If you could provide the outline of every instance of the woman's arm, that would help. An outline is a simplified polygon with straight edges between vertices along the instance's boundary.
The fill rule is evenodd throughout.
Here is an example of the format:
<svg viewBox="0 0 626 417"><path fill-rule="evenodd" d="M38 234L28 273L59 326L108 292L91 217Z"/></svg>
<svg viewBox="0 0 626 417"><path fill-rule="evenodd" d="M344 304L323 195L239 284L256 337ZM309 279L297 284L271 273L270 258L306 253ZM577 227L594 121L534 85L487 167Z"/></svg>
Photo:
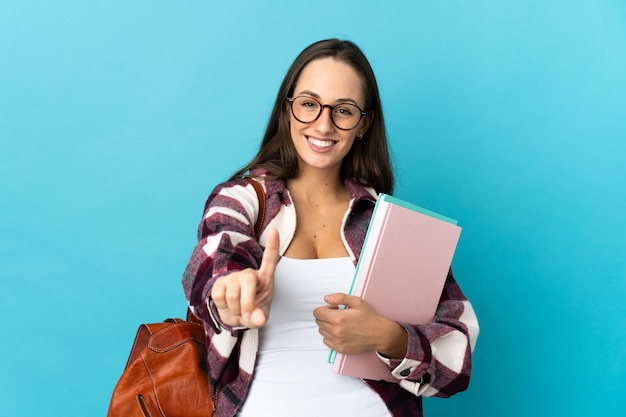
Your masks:
<svg viewBox="0 0 626 417"><path fill-rule="evenodd" d="M390 367L394 376L400 380L400 385L416 395L448 397L467 388L470 378L473 352L479 331L477 317L470 303L464 295L453 276L450 270L448 275L436 313L432 323L416 325L401 323L408 335L407 355L402 359L389 359L381 357Z"/></svg>
<svg viewBox="0 0 626 417"><path fill-rule="evenodd" d="M354 354L371 350L377 351L380 359L389 366L393 376L398 379L401 386L416 395L435 396L446 397L463 390L468 386L471 369L471 357L478 333L478 323L471 305L462 293L451 272L449 272L433 323L419 325L393 322L379 315L369 304L358 297L339 293L326 296L325 300L328 304L315 310L314 315L325 344L338 352L346 354ZM342 305L349 307L345 309L338 308Z"/></svg>
<svg viewBox="0 0 626 417"><path fill-rule="evenodd" d="M256 214L258 210L258 200L252 186L241 180L234 180L218 185L207 199L203 217L198 229L198 242L193 251L183 276L183 288L192 312L206 323L212 323L215 331L219 331L222 326L215 311L209 311L207 303L211 288L217 279L236 271L241 271L249 268L258 269L263 255L263 250L256 238L254 227Z"/></svg>

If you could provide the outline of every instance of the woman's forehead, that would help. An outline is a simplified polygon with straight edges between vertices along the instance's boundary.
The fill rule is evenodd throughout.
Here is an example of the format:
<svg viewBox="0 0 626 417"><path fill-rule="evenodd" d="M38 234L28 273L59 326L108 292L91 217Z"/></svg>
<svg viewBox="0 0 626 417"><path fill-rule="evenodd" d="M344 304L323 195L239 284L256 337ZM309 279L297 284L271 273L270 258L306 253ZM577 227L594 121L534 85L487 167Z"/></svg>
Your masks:
<svg viewBox="0 0 626 417"><path fill-rule="evenodd" d="M303 69L299 77L294 90L294 95L298 95L304 92L311 93L325 102L331 102L343 100L351 100L363 104L363 83L361 75L351 66L344 62L331 58L322 58L310 62Z"/></svg>

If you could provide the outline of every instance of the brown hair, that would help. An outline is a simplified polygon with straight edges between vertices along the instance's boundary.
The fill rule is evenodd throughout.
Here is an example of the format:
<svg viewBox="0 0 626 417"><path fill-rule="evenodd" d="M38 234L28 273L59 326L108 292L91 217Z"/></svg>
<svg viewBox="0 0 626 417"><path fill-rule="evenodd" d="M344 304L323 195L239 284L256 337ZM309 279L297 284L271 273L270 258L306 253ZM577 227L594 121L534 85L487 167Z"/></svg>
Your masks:
<svg viewBox="0 0 626 417"><path fill-rule="evenodd" d="M248 171L259 168L268 170L277 178L285 180L296 176L298 167L298 157L290 135L287 99L292 96L294 88L303 69L309 62L322 58L330 57L350 65L358 73L362 76L365 101L365 110L372 115L371 124L361 140L354 141L353 146L342 162L341 175L343 179L352 177L362 184L373 188L377 191L389 194L393 192L394 182L381 103L377 83L372 69L366 57L356 44L350 41L334 39L328 39L314 43L302 51L291 65L281 84L259 151L252 161L234 174L233 178L245 175Z"/></svg>

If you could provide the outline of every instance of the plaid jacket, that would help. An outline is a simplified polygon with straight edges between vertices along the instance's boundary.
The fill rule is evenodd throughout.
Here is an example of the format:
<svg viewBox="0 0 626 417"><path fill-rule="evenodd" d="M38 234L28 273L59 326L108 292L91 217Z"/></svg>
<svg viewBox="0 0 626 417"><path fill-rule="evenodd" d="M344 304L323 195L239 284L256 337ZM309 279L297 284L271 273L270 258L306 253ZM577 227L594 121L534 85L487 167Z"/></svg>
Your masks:
<svg viewBox="0 0 626 417"><path fill-rule="evenodd" d="M235 329L222 324L214 307L207 298L216 279L233 271L259 267L265 242L265 231L273 227L279 231L281 256L286 251L294 234L296 225L295 209L283 181L271 179L263 183L266 193L266 206L265 217L258 241L254 230L258 209L258 199L253 187L243 180L235 179L218 185L209 196L198 232L198 241L183 276L183 287L192 312L205 323L210 389L213 400L217 401L215 417L233 417L245 400L252 380L258 346L258 329ZM400 323L409 334L408 352L404 359L386 361L399 383L364 380L383 400L393 416L422 416L422 396L447 397L467 388L470 378L472 354L478 334L478 323L473 309L450 272L433 323L422 325ZM345 247L356 266L375 203L376 193L351 179L344 181L351 195L351 200L342 224L341 234Z"/></svg>

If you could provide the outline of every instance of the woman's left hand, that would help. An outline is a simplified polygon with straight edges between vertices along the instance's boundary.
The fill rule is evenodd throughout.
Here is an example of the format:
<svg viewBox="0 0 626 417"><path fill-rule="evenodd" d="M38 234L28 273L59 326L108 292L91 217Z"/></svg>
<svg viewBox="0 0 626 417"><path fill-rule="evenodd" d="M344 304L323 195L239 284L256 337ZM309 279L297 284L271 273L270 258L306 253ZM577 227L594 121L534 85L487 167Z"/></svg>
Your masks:
<svg viewBox="0 0 626 417"><path fill-rule="evenodd" d="M325 344L336 351L345 354L354 354L366 351L373 350L389 358L404 358L407 348L408 336L404 328L397 323L378 314L372 306L359 297L340 293L336 293L323 297L327 304L314 310L314 316ZM344 304L347 308L338 308Z"/></svg>

